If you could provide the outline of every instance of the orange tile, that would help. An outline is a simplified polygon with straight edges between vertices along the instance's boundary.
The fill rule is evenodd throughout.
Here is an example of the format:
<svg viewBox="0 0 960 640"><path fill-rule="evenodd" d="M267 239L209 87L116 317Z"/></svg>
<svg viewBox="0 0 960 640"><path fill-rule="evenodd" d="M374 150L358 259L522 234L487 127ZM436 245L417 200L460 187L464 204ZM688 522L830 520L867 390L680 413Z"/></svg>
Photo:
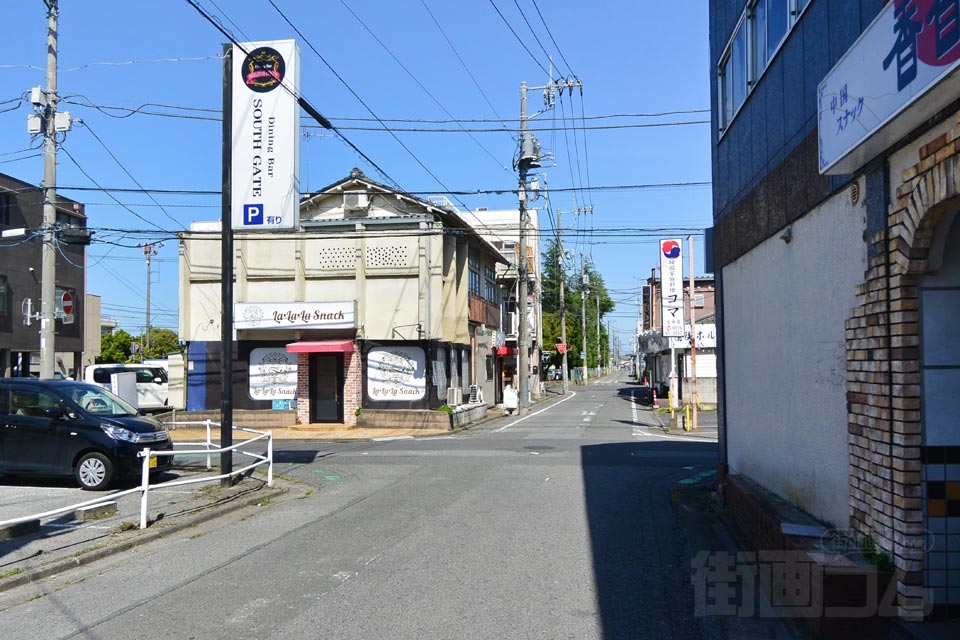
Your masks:
<svg viewBox="0 0 960 640"><path fill-rule="evenodd" d="M946 495L947 499L952 500L960 500L960 482L946 482Z"/></svg>
<svg viewBox="0 0 960 640"><path fill-rule="evenodd" d="M945 517L947 514L947 504L946 500L935 499L935 500L927 500L927 517Z"/></svg>

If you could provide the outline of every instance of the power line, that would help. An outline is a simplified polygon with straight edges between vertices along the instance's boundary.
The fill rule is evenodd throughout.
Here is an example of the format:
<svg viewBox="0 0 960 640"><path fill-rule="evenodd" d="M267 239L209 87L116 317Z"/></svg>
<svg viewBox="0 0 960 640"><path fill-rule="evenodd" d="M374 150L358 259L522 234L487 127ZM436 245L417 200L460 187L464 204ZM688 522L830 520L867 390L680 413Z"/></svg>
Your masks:
<svg viewBox="0 0 960 640"><path fill-rule="evenodd" d="M402 62L370 28L361 18L344 0L340 0L341 5L353 16L368 33L394 60L407 75L425 92L444 113L452 119L455 117L439 100ZM497 159L495 155L476 138L461 124L460 128L469 135L472 140L501 168L508 171L510 168Z"/></svg>
<svg viewBox="0 0 960 640"><path fill-rule="evenodd" d="M121 202L121 201L111 195L111 192L104 189L80 164L72 155L65 146L61 146L60 148L80 171L86 177L97 186L98 190L102 191L123 207L137 218L162 230L162 228L157 225ZM58 188L63 189L63 187L59 187Z"/></svg>
<svg viewBox="0 0 960 640"><path fill-rule="evenodd" d="M562 51L558 45L536 1L537 0L531 0L543 24L545 29L553 44L571 75L577 77L571 66L567 61Z"/></svg>
<svg viewBox="0 0 960 640"><path fill-rule="evenodd" d="M504 23L520 44L539 68L543 71L545 75L550 76L549 72L530 50L525 43L519 36L497 6L493 0L488 0Z"/></svg>
<svg viewBox="0 0 960 640"><path fill-rule="evenodd" d="M514 3L524 21L537 43L545 57L549 60L550 56L543 45L538 35L534 30L517 0L514 0Z"/></svg>
<svg viewBox="0 0 960 640"><path fill-rule="evenodd" d="M58 189L74 191L93 191L121 193L147 193L173 195L216 196L221 195L221 190L181 189L138 189L118 187L103 187L99 185L92 187L58 185ZM590 186L589 191L627 191L657 189L688 188L700 188L712 186L712 181L690 181L684 182L644 183L617 185L608 185ZM418 191L403 190L403 194L412 196L447 195L469 196L474 195L500 195L516 193L516 185L510 187L478 189L438 191L434 190ZM582 187L561 187L543 189L544 192L555 193L578 192L587 190ZM8 190L13 193L40 191L40 186ZM369 195L382 195L381 191L361 191ZM313 193L301 193L301 196L317 195Z"/></svg>
<svg viewBox="0 0 960 640"><path fill-rule="evenodd" d="M83 122L84 126L104 149L127 176L139 187L143 190L143 185L132 175L126 167L108 147L92 128L90 127L89 123ZM183 224L170 215L164 207L150 194L146 194L161 210L164 215L175 224L183 227Z"/></svg>
<svg viewBox="0 0 960 640"><path fill-rule="evenodd" d="M396 183L381 167L362 151L342 133L327 120L303 97L294 93L287 84L281 83L279 87L297 100L298 104L322 126L336 132L340 139L359 155L390 182ZM194 0L185 0L193 8L233 44L246 54L248 53L228 30ZM287 20L288 24L302 37L300 31ZM269 0L276 10L283 15L273 2Z"/></svg>
<svg viewBox="0 0 960 640"><path fill-rule="evenodd" d="M499 114L475 77L446 33L441 26L439 22L427 5L425 0L420 0L421 4L430 16L437 28L440 32L477 89L501 124L506 128L506 122ZM467 119L461 122L469 122ZM391 121L387 119L383 121Z"/></svg>

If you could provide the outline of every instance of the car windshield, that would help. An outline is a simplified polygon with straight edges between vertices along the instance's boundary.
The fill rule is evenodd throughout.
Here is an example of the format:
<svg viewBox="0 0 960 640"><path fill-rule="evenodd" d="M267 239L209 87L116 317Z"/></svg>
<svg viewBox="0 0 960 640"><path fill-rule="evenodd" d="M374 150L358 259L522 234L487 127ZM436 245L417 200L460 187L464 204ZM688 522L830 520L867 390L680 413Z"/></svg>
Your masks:
<svg viewBox="0 0 960 640"><path fill-rule="evenodd" d="M138 410L124 400L103 388L96 385L77 385L70 389L71 400L89 413L96 415L118 417L138 415Z"/></svg>

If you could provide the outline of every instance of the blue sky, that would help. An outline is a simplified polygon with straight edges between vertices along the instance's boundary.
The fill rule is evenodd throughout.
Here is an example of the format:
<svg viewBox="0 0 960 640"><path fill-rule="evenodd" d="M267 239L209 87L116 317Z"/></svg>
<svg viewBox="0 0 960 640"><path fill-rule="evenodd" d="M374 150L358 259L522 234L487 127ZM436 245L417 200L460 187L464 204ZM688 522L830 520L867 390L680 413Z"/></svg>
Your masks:
<svg viewBox="0 0 960 640"><path fill-rule="evenodd" d="M704 228L712 218L709 186L604 190L602 187L710 181L709 124L652 127L639 125L709 120L709 66L706 1L611 0L588 4L575 0L330 0L326 2L272 0L305 37L298 36L268 0L195 0L241 41L297 39L301 49L301 93L405 190L415 193L515 189L514 138L505 131L465 133L459 129L515 129L520 108L519 85L546 85L549 52L559 77L578 77L584 93L565 96L529 126L560 129L536 134L556 162L541 169L551 190L550 205L555 212L593 205L593 215L563 215L565 249L591 258L620 305L610 317L622 343L631 343L640 283L657 263L656 228ZM120 3L103 0L61 0L59 86L63 109L84 121L66 135L58 162L60 193L86 204L90 227L98 230L88 255L88 292L102 296L104 312L133 334L143 331L147 266L137 243L163 238L197 220L219 219L219 196L152 194L69 190L66 186L217 191L220 184L221 43L226 39L185 0ZM20 0L3 9L6 27L0 69L5 89L0 104L44 84L46 11L43 0ZM301 189L314 190L342 178L355 166L380 183L389 181L334 136L301 138ZM43 176L42 159L26 130L27 102L1 104L0 132L0 172L37 184ZM152 325L177 329L177 242L171 237L153 258ZM458 196L457 207L515 208L514 194ZM379 128L370 111L380 118L431 122L386 122L390 127L445 129L441 132L395 131L407 151L388 133L347 127ZM542 93L530 92L528 112L542 107ZM511 32L496 10L501 12L530 51ZM554 231L542 213L545 236ZM566 131L563 118L577 117Z"/></svg>

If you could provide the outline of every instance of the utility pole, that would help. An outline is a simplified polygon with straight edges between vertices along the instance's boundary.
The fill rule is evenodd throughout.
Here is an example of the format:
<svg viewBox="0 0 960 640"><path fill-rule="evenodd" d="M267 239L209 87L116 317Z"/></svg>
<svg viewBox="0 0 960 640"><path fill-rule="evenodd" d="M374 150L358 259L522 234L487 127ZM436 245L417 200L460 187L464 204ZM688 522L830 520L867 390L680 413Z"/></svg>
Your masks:
<svg viewBox="0 0 960 640"><path fill-rule="evenodd" d="M586 323L586 286L589 282L589 278L585 271L584 264L584 258L583 253L580 254L581 262L581 302L582 340L583 372L583 381L585 385L588 380L588 367L587 346Z"/></svg>
<svg viewBox="0 0 960 640"><path fill-rule="evenodd" d="M560 280L559 284L561 337L561 341L564 345L561 364L562 372L562 394L566 395L569 387L568 376L568 349L565 317L566 315L565 306L565 280L564 257L562 239L561 211L557 209L557 243L558 265Z"/></svg>
<svg viewBox="0 0 960 640"><path fill-rule="evenodd" d="M602 373L603 365L602 349L601 338L600 306L600 299L599 294L595 295L597 303L597 330L598 368Z"/></svg>
<svg viewBox="0 0 960 640"><path fill-rule="evenodd" d="M695 308L695 293L694 250L693 235L688 236L689 252L689 305L691 358L692 416L691 430L695 431L698 430L698 401L696 367L696 331Z"/></svg>
<svg viewBox="0 0 960 640"><path fill-rule="evenodd" d="M151 337L150 333L151 327L151 257L157 255L156 248L162 247L163 243L158 241L151 243L138 243L137 247L142 247L146 261L146 325L144 345L145 343L145 349L149 349L151 345Z"/></svg>
<svg viewBox="0 0 960 640"><path fill-rule="evenodd" d="M58 24L59 9L57 0L45 0L48 12L46 87L44 92L46 105L43 112L44 160L43 236L42 245L40 336L40 379L52 379L54 375L56 350L55 339L56 251L55 245L56 207L56 114L58 98L57 88Z"/></svg>
<svg viewBox="0 0 960 640"><path fill-rule="evenodd" d="M557 91L567 89L571 92L576 85L582 91L582 83L577 79L567 79L556 82L552 81L552 66L548 85L528 87L525 81L521 82L520 151L517 167L519 172L519 194L520 224L518 245L520 256L518 267L519 289L518 296L521 309L520 325L518 335L518 355L519 397L518 414L523 414L529 405L529 339L527 323L528 287L528 270L526 236L529 219L527 211L527 176L529 169L541 167L541 149L535 137L527 132L527 121L553 108ZM527 94L528 90L544 90L544 109L527 116Z"/></svg>
<svg viewBox="0 0 960 640"><path fill-rule="evenodd" d="M558 260L560 272L560 311L561 333L561 342L566 345L562 357L562 390L564 395L569 389L568 356L569 346L567 343L567 336L565 320L566 313L565 300L565 283L564 254L562 244L562 234L561 213L570 213L575 214L592 213L592 206L581 207L571 211L563 212L557 209L557 228Z"/></svg>
<svg viewBox="0 0 960 640"><path fill-rule="evenodd" d="M519 256L517 270L519 282L518 303L519 308L518 357L519 398L518 405L518 415L522 415L529 405L528 322L527 259L526 233L528 222L528 215L526 207L527 191L526 193L528 169L539 165L539 153L535 139L527 136L526 126L527 84L523 81L520 88L521 96L520 140L521 149L518 163L519 175L519 240L518 244Z"/></svg>

